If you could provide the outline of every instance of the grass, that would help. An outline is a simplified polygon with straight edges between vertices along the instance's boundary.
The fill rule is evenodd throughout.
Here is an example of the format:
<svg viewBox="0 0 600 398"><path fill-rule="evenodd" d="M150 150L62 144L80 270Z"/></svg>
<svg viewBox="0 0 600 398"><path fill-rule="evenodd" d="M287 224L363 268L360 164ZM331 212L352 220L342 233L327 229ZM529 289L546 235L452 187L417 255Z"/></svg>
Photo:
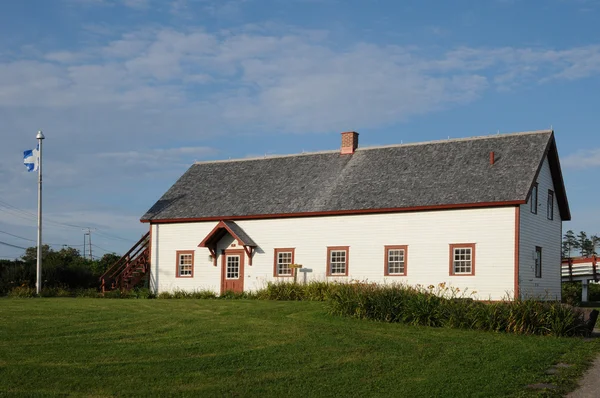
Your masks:
<svg viewBox="0 0 600 398"><path fill-rule="evenodd" d="M530 383L557 382L562 393L574 386L572 377L580 375L592 357L600 351L600 342L580 339L529 336L373 322L327 315L324 303L243 300L111 300L60 298L0 299L0 396L166 396L286 396L295 397L330 396L499 397L536 395L524 387ZM576 365L557 376L544 375L545 370L560 361Z"/></svg>

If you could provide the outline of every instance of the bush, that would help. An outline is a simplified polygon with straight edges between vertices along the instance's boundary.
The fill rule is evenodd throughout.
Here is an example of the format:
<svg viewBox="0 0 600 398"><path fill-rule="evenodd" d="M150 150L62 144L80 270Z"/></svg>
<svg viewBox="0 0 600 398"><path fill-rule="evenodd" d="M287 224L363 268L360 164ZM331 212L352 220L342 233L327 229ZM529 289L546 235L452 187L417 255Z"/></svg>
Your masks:
<svg viewBox="0 0 600 398"><path fill-rule="evenodd" d="M40 294L41 297L73 297L74 295L72 292L62 287L42 287Z"/></svg>
<svg viewBox="0 0 600 398"><path fill-rule="evenodd" d="M253 298L258 297L254 294L243 292L236 292L229 290L228 290L219 296L220 299L240 299Z"/></svg>
<svg viewBox="0 0 600 398"><path fill-rule="evenodd" d="M97 289L91 288L87 289L76 289L74 292L74 296L78 298L99 298L103 297L101 293Z"/></svg>
<svg viewBox="0 0 600 398"><path fill-rule="evenodd" d="M572 305L576 305L576 306L581 304L582 288L581 282L566 282L562 284L562 302L568 304Z"/></svg>
<svg viewBox="0 0 600 398"><path fill-rule="evenodd" d="M301 284L293 282L280 281L278 282L269 282L266 287L252 294L250 298L254 298L266 300L302 301L326 301L330 296L341 284L337 283L333 283L316 281L305 284Z"/></svg>
<svg viewBox="0 0 600 398"><path fill-rule="evenodd" d="M582 286L581 282L566 282L562 284L562 302L568 304L572 305L577 306L581 305L582 290ZM600 301L600 283L589 283L588 288L588 302L596 302Z"/></svg>
<svg viewBox="0 0 600 398"><path fill-rule="evenodd" d="M159 293L157 297L159 299L172 299L173 297L173 296L170 292L164 291L160 293Z"/></svg>
<svg viewBox="0 0 600 398"><path fill-rule="evenodd" d="M399 322L415 325L483 330L521 334L563 336L585 335L586 331L582 313L571 306L557 302L542 302L531 299L488 303L470 299L466 294L460 294L458 289L446 288L445 284L425 288L400 285L350 284L340 284L329 301L329 310L330 314L387 322Z"/></svg>
<svg viewBox="0 0 600 398"><path fill-rule="evenodd" d="M171 299L213 299L218 297L214 292L207 290L187 291L178 289L171 292L165 291L158 294L150 293L151 296L147 297L148 298Z"/></svg>
<svg viewBox="0 0 600 398"><path fill-rule="evenodd" d="M17 298L30 298L37 297L36 289L26 286L19 286L10 290L8 294L8 297Z"/></svg>

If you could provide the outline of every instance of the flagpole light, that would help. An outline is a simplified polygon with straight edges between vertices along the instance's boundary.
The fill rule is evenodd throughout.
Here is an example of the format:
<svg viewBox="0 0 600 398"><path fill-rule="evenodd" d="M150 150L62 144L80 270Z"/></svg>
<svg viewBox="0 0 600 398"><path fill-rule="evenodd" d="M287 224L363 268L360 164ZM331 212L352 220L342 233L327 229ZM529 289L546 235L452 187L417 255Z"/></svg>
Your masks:
<svg viewBox="0 0 600 398"><path fill-rule="evenodd" d="M39 131L38 132L36 136L36 139L40 140L41 139L45 139L45 137L42 131L41 130Z"/></svg>

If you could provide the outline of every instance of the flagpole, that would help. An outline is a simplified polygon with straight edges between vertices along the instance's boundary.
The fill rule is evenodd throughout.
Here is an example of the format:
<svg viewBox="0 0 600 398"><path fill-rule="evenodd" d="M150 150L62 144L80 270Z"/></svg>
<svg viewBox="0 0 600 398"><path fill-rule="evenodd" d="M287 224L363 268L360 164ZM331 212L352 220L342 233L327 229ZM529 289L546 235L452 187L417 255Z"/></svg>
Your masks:
<svg viewBox="0 0 600 398"><path fill-rule="evenodd" d="M36 275L37 279L36 284L36 291L38 295L40 294L42 285L42 142L45 138L41 130L38 132L36 137L38 141L39 150L38 175L38 216L37 251L37 271Z"/></svg>

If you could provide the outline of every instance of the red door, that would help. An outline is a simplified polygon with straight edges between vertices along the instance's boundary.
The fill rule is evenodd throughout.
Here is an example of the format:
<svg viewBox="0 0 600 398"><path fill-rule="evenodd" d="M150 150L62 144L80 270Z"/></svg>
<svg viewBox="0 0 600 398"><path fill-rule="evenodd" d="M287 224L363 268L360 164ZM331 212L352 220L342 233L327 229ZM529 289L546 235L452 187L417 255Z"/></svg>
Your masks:
<svg viewBox="0 0 600 398"><path fill-rule="evenodd" d="M229 290L238 293L243 292L244 264L244 250L226 250L224 255L222 255L222 273L221 292L222 294Z"/></svg>

